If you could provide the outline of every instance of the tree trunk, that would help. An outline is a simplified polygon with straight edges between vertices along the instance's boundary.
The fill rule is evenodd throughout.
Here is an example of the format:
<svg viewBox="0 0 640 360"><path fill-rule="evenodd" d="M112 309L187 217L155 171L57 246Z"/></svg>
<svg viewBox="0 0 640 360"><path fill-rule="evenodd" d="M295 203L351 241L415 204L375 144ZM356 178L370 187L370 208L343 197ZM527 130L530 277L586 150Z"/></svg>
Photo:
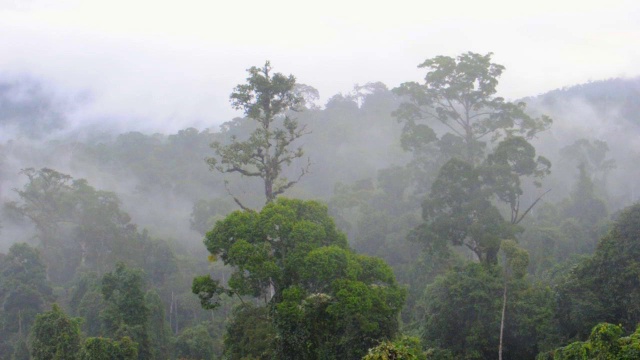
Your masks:
<svg viewBox="0 0 640 360"><path fill-rule="evenodd" d="M503 341L504 327L507 299L507 282L506 273L505 276L503 294L503 302L501 318L500 332L499 341L499 360L502 360Z"/></svg>
<svg viewBox="0 0 640 360"><path fill-rule="evenodd" d="M22 320L21 309L18 309L18 328L19 339L22 339Z"/></svg>
<svg viewBox="0 0 640 360"><path fill-rule="evenodd" d="M274 200L273 191L273 181L269 178L268 178L270 175L268 171L267 177L265 177L264 181L265 185L265 189L266 205Z"/></svg>

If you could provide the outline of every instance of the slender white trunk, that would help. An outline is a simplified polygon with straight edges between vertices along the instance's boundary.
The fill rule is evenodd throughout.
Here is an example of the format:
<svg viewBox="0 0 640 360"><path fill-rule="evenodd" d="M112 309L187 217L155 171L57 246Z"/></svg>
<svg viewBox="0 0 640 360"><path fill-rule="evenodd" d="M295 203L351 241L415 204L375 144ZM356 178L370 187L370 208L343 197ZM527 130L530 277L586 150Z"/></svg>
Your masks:
<svg viewBox="0 0 640 360"><path fill-rule="evenodd" d="M21 309L18 309L18 322L19 332L18 330L19 335L19 339L22 339L22 320Z"/></svg>
<svg viewBox="0 0 640 360"><path fill-rule="evenodd" d="M507 298L507 280L505 275L504 287L503 292L503 302L501 318L500 332L499 343L499 360L502 360L503 341L504 327L506 310Z"/></svg>

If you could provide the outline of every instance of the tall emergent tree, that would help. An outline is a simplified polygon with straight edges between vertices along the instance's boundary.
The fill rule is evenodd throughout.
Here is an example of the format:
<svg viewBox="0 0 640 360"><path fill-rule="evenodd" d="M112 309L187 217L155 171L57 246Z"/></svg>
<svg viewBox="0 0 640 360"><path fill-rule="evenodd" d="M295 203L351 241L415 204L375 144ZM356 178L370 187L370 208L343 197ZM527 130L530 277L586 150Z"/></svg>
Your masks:
<svg viewBox="0 0 640 360"><path fill-rule="evenodd" d="M400 122L404 123L403 139L408 145L426 141L431 142L438 140L433 130L437 123L442 124L448 133L447 140L443 136L438 147L460 155L463 160L474 165L482 161L488 140L494 142L505 137L518 135L529 139L551 125L552 120L544 115L539 118L534 118L525 113L525 102L511 103L496 95L498 80L505 68L501 65L491 62L492 52L485 55L469 52L456 57L440 56L425 60L419 67L428 69L424 84L413 82L404 83L394 90L399 95L405 97L405 101L394 114Z"/></svg>
<svg viewBox="0 0 640 360"><path fill-rule="evenodd" d="M290 165L294 160L303 157L302 147L292 148L294 142L306 133L304 126L299 126L297 121L289 116L289 112L302 110L305 98L296 90L296 78L292 75L286 76L280 73L272 73L271 63L267 61L263 67L250 67L247 83L236 86L230 97L231 105L238 110L243 110L246 117L257 122L257 126L248 139L241 141L232 135L229 145L215 142L210 145L215 151L216 157L207 158L210 167L224 173L238 173L244 176L261 178L264 183L264 191L267 203L271 202L278 196L297 183L308 171L308 166L303 168L297 179L290 180L282 176L283 165ZM239 200L234 197L239 206L245 208Z"/></svg>
<svg viewBox="0 0 640 360"><path fill-rule="evenodd" d="M428 69L424 85L413 82L403 84L394 91L406 99L394 114L404 124L402 143L418 157L435 150L442 158L440 170L431 187L431 192L423 204L424 224L414 232L413 237L426 244L428 248L440 248L447 243L467 247L483 262L496 263L501 239L513 238L519 223L537 201L522 212L520 199L523 193L521 178L528 177L537 180L549 173L550 163L546 158L536 155L535 149L527 140L550 126L552 120L546 116L534 118L526 114L524 103L511 103L495 95L499 77L505 67L491 62L492 54L482 55L469 52L455 58L440 56L426 60L420 67ZM505 220L493 200L506 204L511 212L510 220Z"/></svg>
<svg viewBox="0 0 640 360"><path fill-rule="evenodd" d="M359 359L380 340L393 338L398 326L398 314L404 302L405 292L396 282L390 267L380 259L356 254L348 247L345 234L338 231L325 206L317 202L280 198L268 204L260 211L236 211L217 223L207 235L205 243L210 253L221 258L225 264L233 267L234 271L227 284L213 280L208 274L194 279L192 291L200 297L203 307L214 308L218 305L218 296L224 292L244 298L251 297L265 305L257 311L248 302L236 314L236 319L228 329L225 354L229 359L254 358L266 358L263 353L270 353L279 359ZM259 340L274 339L265 346L256 347L255 340L250 345L257 351L249 353L249 348L235 349L236 344L248 340L255 331L265 332L270 327L273 333L261 335ZM252 324L262 324L263 328L250 328ZM251 321L242 321L245 314Z"/></svg>

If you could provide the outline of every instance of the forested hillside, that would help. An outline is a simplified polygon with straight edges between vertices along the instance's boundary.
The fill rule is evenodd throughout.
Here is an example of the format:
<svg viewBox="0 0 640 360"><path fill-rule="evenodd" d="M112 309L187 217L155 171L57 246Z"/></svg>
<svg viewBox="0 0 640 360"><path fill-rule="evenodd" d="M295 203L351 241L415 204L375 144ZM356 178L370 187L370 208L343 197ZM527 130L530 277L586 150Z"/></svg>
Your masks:
<svg viewBox="0 0 640 360"><path fill-rule="evenodd" d="M500 98L499 79L506 69L487 55L468 52L455 57L437 56L419 65L424 78L411 79L395 88L373 81L329 98L322 106L313 84L301 84L285 70L266 62L248 70L246 82L231 90L231 105L244 115L224 122L213 120L209 128L186 128L175 133L120 132L108 122L84 124L76 118L90 97L62 98L35 78L0 78L0 198L3 202L0 235L0 359L11 359L543 359L639 358L640 286L640 204L636 178L640 177L640 79L612 79L577 85L518 100Z"/></svg>

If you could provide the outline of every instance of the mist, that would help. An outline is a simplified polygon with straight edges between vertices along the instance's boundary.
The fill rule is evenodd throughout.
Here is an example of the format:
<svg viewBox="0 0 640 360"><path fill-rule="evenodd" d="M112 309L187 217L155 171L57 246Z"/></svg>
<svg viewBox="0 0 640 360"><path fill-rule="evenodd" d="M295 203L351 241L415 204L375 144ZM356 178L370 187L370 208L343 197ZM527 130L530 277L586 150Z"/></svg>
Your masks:
<svg viewBox="0 0 640 360"><path fill-rule="evenodd" d="M636 241L640 215L640 102L639 3L625 0L571 4L547 0L528 5L500 1L432 3L403 0L384 6L362 1L307 4L285 0L218 4L197 0L175 4L147 1L0 1L0 269L0 358L30 358L43 343L36 340L48 314L84 319L67 338L77 339L76 354L88 354L95 340L141 359L229 359L254 358L313 359L326 355L355 360L392 349L437 358L493 358L504 350L506 359L553 358L567 348L621 348L592 345L591 330L609 326L610 341L631 342L639 320L637 288L637 256L617 248ZM435 72L459 71L463 72L434 81ZM274 76L281 87L270 93Z"/></svg>
<svg viewBox="0 0 640 360"><path fill-rule="evenodd" d="M261 16L244 11L243 7L231 4L214 6L198 1L191 1L180 6L147 2L111 2L108 6L98 3L71 1L30 1L20 5L9 2L0 3L1 48L4 55L0 62L0 73L30 76L52 87L63 97L81 97L90 99L68 116L69 123L76 126L110 123L119 130L170 133L186 127L213 128L238 115L228 104L228 92L244 79L244 70L267 58L295 75L300 83L309 84L319 89L323 103L336 93L350 92L354 84L381 81L391 88L421 76L416 67L424 58L467 51L495 52L497 61L508 68L499 88L502 96L512 99L539 94L556 88L598 79L638 75L639 59L632 42L637 36L638 5L628 1L609 2L604 9L596 3L583 3L579 8L550 1L525 8L497 1L480 6L472 2L461 6L451 4L429 5L404 0L391 9L357 3L341 4L331 2L295 13L298 7L287 1L271 3ZM514 44L523 44L518 51L512 51ZM266 36L255 36L266 29ZM270 17L281 21L267 21Z"/></svg>

